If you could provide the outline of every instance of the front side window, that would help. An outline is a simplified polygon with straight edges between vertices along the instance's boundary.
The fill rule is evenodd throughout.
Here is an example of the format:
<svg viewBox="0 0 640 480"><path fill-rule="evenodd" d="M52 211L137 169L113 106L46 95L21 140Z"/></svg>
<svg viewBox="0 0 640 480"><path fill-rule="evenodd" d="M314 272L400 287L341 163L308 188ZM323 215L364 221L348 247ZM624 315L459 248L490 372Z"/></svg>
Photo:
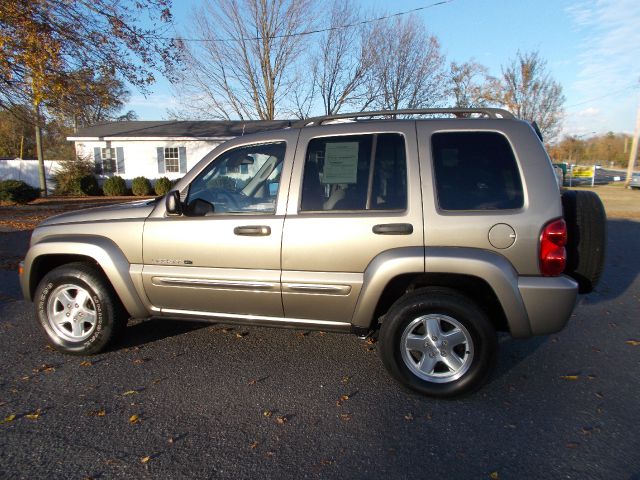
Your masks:
<svg viewBox="0 0 640 480"><path fill-rule="evenodd" d="M164 150L165 172L175 172L177 173L180 172L179 157L178 147L165 147Z"/></svg>
<svg viewBox="0 0 640 480"><path fill-rule="evenodd" d="M275 213L277 196L286 147L285 142L276 142L242 147L227 151L210 163L196 178L190 185L186 203L186 212L205 212L205 214L230 213ZM203 203L211 206L211 209L202 208Z"/></svg>
<svg viewBox="0 0 640 480"><path fill-rule="evenodd" d="M433 134L431 139L433 164L438 202L441 209L454 211L465 210L497 210L522 208L524 203L523 187L515 155L506 137L496 132L444 132Z"/></svg>
<svg viewBox="0 0 640 480"><path fill-rule="evenodd" d="M361 135L316 138L310 141L307 150L304 170L300 211L339 211L400 210L406 208L407 196L406 161L404 138L399 134L367 134Z"/></svg>
<svg viewBox="0 0 640 480"><path fill-rule="evenodd" d="M101 150L102 168L102 172L106 174L111 174L117 172L116 159L116 148L102 148Z"/></svg>

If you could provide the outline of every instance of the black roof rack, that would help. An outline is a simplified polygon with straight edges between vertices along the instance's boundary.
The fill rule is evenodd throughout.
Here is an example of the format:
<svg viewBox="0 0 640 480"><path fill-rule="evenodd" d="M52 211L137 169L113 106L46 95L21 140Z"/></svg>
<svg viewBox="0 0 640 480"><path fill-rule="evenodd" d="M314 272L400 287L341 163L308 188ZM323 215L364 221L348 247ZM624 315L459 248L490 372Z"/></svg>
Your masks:
<svg viewBox="0 0 640 480"><path fill-rule="evenodd" d="M328 121L342 119L346 119L366 117L383 116L410 115L436 115L449 114L461 117L465 117L469 114L480 114L493 119L501 118L508 119L516 118L511 113L506 110L497 108L430 108L428 109L412 109L386 110L362 112L337 114L310 118L301 120L291 125L295 128L299 128L307 126L316 126Z"/></svg>

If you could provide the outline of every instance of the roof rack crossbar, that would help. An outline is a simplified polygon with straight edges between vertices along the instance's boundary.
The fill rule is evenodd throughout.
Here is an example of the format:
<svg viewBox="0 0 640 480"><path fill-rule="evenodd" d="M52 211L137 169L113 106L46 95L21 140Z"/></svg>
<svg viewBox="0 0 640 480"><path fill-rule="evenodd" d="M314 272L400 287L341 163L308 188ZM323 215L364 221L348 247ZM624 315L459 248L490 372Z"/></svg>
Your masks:
<svg viewBox="0 0 640 480"><path fill-rule="evenodd" d="M417 109L384 110L374 111L367 111L351 113L346 113L314 117L303 119L293 124L292 127L296 128L300 128L308 126L316 126L328 121L342 119L352 119L364 117L383 116L410 115L427 115L450 114L458 116L465 116L468 114L482 114L489 118L495 119L499 118L512 119L516 118L511 113L506 110L498 108L488 108L480 107L478 108L439 108Z"/></svg>

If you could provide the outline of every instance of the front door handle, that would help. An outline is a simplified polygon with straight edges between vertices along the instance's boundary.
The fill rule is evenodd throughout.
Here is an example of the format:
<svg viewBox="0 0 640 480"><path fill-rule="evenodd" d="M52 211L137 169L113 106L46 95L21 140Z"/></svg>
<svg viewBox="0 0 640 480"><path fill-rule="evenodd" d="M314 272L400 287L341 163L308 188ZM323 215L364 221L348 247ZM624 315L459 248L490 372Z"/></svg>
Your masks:
<svg viewBox="0 0 640 480"><path fill-rule="evenodd" d="M271 233L271 229L269 226L253 225L247 226L240 226L234 228L234 235L251 236L269 236Z"/></svg>
<svg viewBox="0 0 640 480"><path fill-rule="evenodd" d="M404 223L392 223L390 224L381 224L375 225L372 229L373 233L381 235L409 235L413 233L413 228L412 224Z"/></svg>

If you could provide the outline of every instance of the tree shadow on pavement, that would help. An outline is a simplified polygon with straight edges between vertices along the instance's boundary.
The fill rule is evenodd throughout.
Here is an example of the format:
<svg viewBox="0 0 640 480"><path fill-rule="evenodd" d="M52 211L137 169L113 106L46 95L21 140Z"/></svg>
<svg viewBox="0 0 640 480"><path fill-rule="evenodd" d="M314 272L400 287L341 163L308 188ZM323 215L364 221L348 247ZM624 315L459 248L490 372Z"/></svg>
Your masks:
<svg viewBox="0 0 640 480"><path fill-rule="evenodd" d="M579 297L581 301L588 304L594 304L618 298L624 294L636 279L640 271L640 233L640 222L627 220L616 219L607 221L607 247L604 270L600 282L593 293Z"/></svg>

